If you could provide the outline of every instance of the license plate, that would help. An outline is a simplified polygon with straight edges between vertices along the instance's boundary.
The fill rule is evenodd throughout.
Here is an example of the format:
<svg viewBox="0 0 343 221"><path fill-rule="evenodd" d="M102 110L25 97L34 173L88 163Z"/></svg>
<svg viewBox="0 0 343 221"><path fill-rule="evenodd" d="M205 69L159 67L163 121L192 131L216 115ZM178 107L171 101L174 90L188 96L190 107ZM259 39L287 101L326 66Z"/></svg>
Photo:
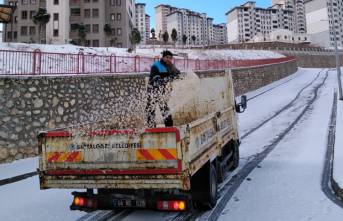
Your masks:
<svg viewBox="0 0 343 221"><path fill-rule="evenodd" d="M144 208L146 207L146 203L145 200L139 199L114 199L113 202L114 207L133 207Z"/></svg>

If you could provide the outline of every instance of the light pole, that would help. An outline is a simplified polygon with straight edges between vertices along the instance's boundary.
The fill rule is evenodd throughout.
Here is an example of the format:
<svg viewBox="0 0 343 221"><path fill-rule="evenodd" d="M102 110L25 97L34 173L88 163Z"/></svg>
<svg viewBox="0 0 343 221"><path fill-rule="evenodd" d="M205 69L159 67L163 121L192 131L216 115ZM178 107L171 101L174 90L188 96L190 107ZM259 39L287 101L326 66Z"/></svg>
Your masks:
<svg viewBox="0 0 343 221"><path fill-rule="evenodd" d="M151 38L153 41L153 52L155 52L155 38L156 40L155 34L155 30L153 27L151 30L152 37Z"/></svg>
<svg viewBox="0 0 343 221"><path fill-rule="evenodd" d="M342 88L341 79L341 75L340 62L339 58L338 47L336 35L336 25L333 18L333 12L334 12L333 8L333 4L332 0L330 0L331 9L331 13L333 29L332 28L334 35L333 33L334 39L335 54L336 62L336 66L338 82L339 92L339 100L343 100Z"/></svg>

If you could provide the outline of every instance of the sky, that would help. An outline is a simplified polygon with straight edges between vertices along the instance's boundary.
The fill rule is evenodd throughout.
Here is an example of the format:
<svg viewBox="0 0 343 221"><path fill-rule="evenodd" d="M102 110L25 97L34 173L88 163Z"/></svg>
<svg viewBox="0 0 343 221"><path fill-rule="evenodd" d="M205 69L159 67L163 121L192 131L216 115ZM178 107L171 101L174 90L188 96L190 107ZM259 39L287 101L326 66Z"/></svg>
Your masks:
<svg viewBox="0 0 343 221"><path fill-rule="evenodd" d="M241 5L249 0L213 0L209 1L207 0L161 0L136 0L136 3L146 3L146 13L151 16L151 27L154 27L155 21L155 12L154 7L160 4L168 4L176 7L180 7L189 9L194 11L203 13L207 13L208 17L214 18L214 24L221 23L226 23L226 18L225 13L234 7ZM267 7L271 6L273 0L255 0L257 7Z"/></svg>

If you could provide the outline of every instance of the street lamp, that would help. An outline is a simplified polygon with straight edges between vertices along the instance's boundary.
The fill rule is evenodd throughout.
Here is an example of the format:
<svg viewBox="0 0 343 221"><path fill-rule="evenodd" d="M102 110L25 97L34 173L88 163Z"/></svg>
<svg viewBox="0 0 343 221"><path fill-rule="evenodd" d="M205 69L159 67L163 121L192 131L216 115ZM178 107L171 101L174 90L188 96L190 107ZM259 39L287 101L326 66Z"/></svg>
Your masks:
<svg viewBox="0 0 343 221"><path fill-rule="evenodd" d="M338 51L338 47L336 35L336 26L333 17L333 4L332 0L330 0L331 10L331 15L333 22L332 22L334 37L335 56L336 60L336 66L338 82L339 92L339 100L343 100L342 88L341 79L341 73L339 57Z"/></svg>
<svg viewBox="0 0 343 221"><path fill-rule="evenodd" d="M155 30L153 27L151 30L152 37L150 39L154 40L153 41L153 52L155 52L155 38L156 40L155 34Z"/></svg>

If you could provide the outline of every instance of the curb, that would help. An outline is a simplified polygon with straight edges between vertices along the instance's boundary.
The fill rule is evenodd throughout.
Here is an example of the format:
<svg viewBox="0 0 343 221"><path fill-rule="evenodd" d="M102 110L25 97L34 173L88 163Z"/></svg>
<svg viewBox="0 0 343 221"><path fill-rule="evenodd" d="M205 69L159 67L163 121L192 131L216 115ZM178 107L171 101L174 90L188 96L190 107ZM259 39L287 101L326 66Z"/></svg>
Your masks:
<svg viewBox="0 0 343 221"><path fill-rule="evenodd" d="M333 174L334 168L335 155L336 139L335 140L336 135L337 123L338 119L335 119L335 121L334 125L332 125L334 129L333 134L333 143L332 152L332 156L330 164L331 164L330 179L332 189L334 193L339 200L343 202L343 189L338 183L335 179ZM336 118L338 118L338 106L337 104L338 100L337 96L337 92L335 92L335 95L334 102L336 102L336 109L334 110L336 113Z"/></svg>
<svg viewBox="0 0 343 221"><path fill-rule="evenodd" d="M343 190L334 179L332 175L331 181L331 185L334 192L337 197L342 201L343 201Z"/></svg>

